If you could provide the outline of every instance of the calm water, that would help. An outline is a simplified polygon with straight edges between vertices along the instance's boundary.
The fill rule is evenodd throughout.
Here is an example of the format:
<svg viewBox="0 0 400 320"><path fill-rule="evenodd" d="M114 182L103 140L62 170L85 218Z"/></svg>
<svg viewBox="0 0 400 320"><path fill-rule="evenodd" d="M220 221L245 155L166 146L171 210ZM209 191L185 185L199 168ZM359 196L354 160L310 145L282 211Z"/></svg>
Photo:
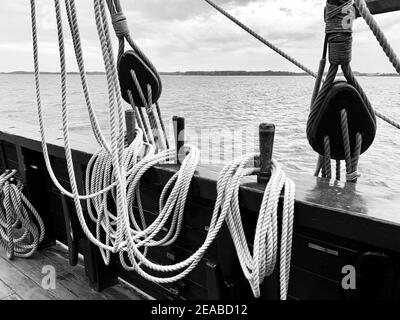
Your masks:
<svg viewBox="0 0 400 320"><path fill-rule="evenodd" d="M163 95L160 102L164 120L170 124L173 115L180 115L186 118L188 128L194 132L208 132L208 138L196 139L192 143L201 145L202 153L206 153L217 144L216 134L219 130L252 128L244 139L249 152L254 146L254 135L260 122L273 122L277 127L275 157L280 160L287 171L298 171L313 174L316 159L316 155L309 146L305 134L305 127L313 83L313 79L309 77L245 77L167 76L163 78L164 88ZM362 157L360 163L361 180L380 188L388 188L393 192L400 191L400 132L379 120L377 137L374 144ZM0 75L0 110L3 116L23 122L37 123L33 76L29 75ZM360 81L374 106L379 110L400 121L400 78L388 77L360 77ZM69 76L69 97L71 121L71 130L88 135L91 131L87 118L87 113L78 76ZM43 99L46 115L46 126L61 129L59 98L59 75L46 75L41 77ZM103 129L108 129L108 111L104 76L89 76L91 95ZM230 149L231 144L227 141L224 148Z"/></svg>

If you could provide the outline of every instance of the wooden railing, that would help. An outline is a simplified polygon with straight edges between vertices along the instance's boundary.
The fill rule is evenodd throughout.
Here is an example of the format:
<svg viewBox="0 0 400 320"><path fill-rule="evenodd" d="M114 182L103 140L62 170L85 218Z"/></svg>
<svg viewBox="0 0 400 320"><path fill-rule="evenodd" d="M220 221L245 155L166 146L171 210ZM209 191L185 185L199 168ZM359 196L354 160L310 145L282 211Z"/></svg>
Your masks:
<svg viewBox="0 0 400 320"><path fill-rule="evenodd" d="M360 256L370 251L384 253L398 263L400 250L400 197L385 190L362 184L354 184L328 181L308 175L291 173L296 185L295 231L292 276L290 295L294 298L343 298L347 295L339 288L341 268L345 264L356 264ZM241 273L228 230L224 228L199 266L188 278L170 286L161 286L145 282L133 272L125 272L116 260L107 268L103 263L97 248L89 243L82 233L74 211L73 203L63 198L49 180L43 160L38 132L36 126L0 120L0 163L2 168L17 168L25 181L27 194L31 197L46 222L48 235L47 242L58 240L78 249L71 253L83 252L89 278L93 287L100 290L114 283L117 277L121 277L158 298L223 298L252 297L248 286ZM216 196L216 180L219 172L208 166L200 166L192 182L185 214L185 225L176 245L151 251L150 258L160 263L170 263L181 259L195 250L204 239ZM148 222L152 221L158 213L157 203L162 188L177 169L178 165L160 165L151 169L142 182L143 204ZM240 201L246 229L251 238L265 185L249 178L240 189ZM83 193L84 170L91 156L96 150L96 143L72 134L71 138L78 183ZM48 131L50 153L55 172L65 186L69 187L60 132ZM263 297L274 298L277 293L277 274L273 274L263 290ZM72 231L73 239L68 238ZM320 288L317 293L313 288Z"/></svg>

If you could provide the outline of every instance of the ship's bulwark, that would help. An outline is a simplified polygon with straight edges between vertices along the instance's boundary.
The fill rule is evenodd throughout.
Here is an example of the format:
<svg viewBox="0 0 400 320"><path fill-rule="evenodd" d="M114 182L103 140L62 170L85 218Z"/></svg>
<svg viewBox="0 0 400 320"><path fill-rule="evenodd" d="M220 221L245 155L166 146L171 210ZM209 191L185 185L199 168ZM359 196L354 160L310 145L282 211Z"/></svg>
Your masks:
<svg viewBox="0 0 400 320"><path fill-rule="evenodd" d="M361 184L336 184L306 175L291 175L296 184L296 204L292 267L289 293L290 299L338 299L373 298L396 298L399 290L396 269L399 265L400 243L392 239L400 239L399 196L377 194L375 188ZM51 245L56 240L75 248L85 256L86 273L90 287L100 290L114 284L116 279L120 277L151 296L162 299L196 299L251 298L252 294L240 268L229 232L225 226L197 268L184 279L170 285L158 285L144 280L134 272L125 272L116 260L107 267L103 263L97 248L89 244L83 235L74 215L73 206L63 205L61 195L50 182L44 165L40 142L36 126L21 125L2 119L0 125L1 169L17 169L26 186L25 190L40 213L46 224L47 236L44 244ZM185 212L184 227L178 241L173 246L151 249L148 256L157 263L170 264L181 260L193 253L204 240L214 204L216 193L217 168L201 167L194 178ZM147 222L153 221L157 214L157 204L162 187L176 171L175 165L153 167L146 176L142 184L143 205ZM252 239L258 211L264 187L250 179L245 182L240 191L240 200L244 225L248 239ZM69 187L63 150L59 133L48 131L49 147L55 172L65 186ZM82 189L85 167L96 146L72 134L76 172ZM278 299L278 276L276 272L262 285L262 299ZM358 273L355 290L346 288L345 281L353 266ZM71 222L73 239L67 231L65 221ZM66 207L72 212L66 221Z"/></svg>

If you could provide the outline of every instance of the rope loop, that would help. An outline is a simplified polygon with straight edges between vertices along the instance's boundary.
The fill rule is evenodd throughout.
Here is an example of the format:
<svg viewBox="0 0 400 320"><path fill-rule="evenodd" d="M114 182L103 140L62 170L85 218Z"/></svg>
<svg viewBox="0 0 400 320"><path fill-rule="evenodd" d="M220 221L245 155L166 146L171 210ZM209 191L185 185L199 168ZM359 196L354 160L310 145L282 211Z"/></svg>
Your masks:
<svg viewBox="0 0 400 320"><path fill-rule="evenodd" d="M245 155L227 165L220 173L217 184L217 197L206 237L203 243L193 254L182 261L169 265L161 265L146 257L148 248L169 246L176 242L184 225L185 209L191 183L200 159L200 152L196 147L187 145L187 153L179 169L164 186L159 201L159 212L154 221L148 223L141 203L140 182L148 170L154 166L171 160L177 151L167 148L159 151L146 137L144 126L139 123L134 140L127 147L124 142L124 112L118 82L117 66L114 58L107 16L105 10L105 0L94 0L95 21L101 47L107 82L110 114L110 143L105 141L91 105L86 78L76 9L74 0L65 0L67 15L87 105L93 129L101 148L89 160L85 177L85 195L79 195L69 134L67 91L67 72L60 0L55 0L61 74L61 104L64 144L69 178L72 190L68 191L62 186L53 172L47 147L40 90L38 45L35 0L31 0L31 12L37 106L44 158L51 179L60 191L74 200L77 217L84 233L89 240L98 247L105 263L109 265L112 253L118 253L122 267L129 271L135 271L146 280L158 283L170 283L178 281L190 273L203 258L225 221L229 224L244 272L252 287L256 296L260 295L260 285L264 278L271 275L280 258L281 299L286 299L289 279L293 226L295 191L294 183L287 177L277 162L273 160L271 179L265 190L256 230L253 255L249 250L240 220L239 191L242 177L259 172L259 168L249 168L249 162L254 160L255 154ZM116 13L122 12L119 0L107 0L108 5L119 34L127 33L125 16ZM159 106L152 96L152 87L148 86L140 93L144 103L149 109L154 103L158 111ZM120 38L120 44L126 40L137 54L152 69L156 70L128 35L126 39ZM283 188L282 234L279 241L279 221L278 212ZM41 240L43 233L32 227L33 238ZM20 192L21 199L35 216L37 215ZM14 235L9 228L2 233L11 240ZM84 212L81 200L86 200L87 216ZM7 195L18 188L11 183L11 191L6 189ZM88 218L92 221L93 228L88 227ZM12 226L13 220L7 219L8 226ZM14 201L7 201L6 205L11 207ZM135 70L130 70L134 79ZM282 248L279 256L279 243ZM18 208L22 202L17 200ZM139 121L141 115L137 113Z"/></svg>

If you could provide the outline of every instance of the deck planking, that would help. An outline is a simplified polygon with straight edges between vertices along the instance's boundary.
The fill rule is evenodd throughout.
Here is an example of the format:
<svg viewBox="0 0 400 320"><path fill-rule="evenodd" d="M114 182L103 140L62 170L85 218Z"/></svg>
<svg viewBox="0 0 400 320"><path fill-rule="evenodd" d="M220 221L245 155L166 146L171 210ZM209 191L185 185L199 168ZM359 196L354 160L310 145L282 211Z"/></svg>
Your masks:
<svg viewBox="0 0 400 320"><path fill-rule="evenodd" d="M0 279L0 300L6 299L14 294L14 291L2 281Z"/></svg>
<svg viewBox="0 0 400 320"><path fill-rule="evenodd" d="M33 257L28 259L16 258L11 261L7 259L4 249L0 249L0 300L144 300L133 288L121 283L107 289L100 293L90 288L86 277L84 267L81 260L76 267L71 267L68 262L68 253L62 246L58 244L52 247L36 252ZM54 290L51 289L47 290L42 287L42 279L46 275L42 273L43 266L54 266L56 273L56 286Z"/></svg>

